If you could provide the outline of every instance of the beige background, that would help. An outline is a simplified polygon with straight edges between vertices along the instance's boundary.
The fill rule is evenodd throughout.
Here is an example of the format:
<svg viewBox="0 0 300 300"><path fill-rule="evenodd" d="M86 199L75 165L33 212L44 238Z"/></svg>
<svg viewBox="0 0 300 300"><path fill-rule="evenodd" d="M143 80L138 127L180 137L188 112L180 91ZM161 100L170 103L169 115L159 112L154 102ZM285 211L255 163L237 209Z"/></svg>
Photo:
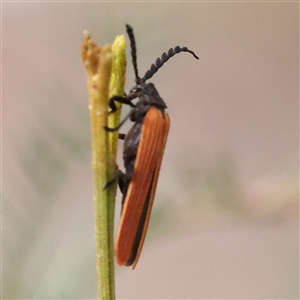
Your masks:
<svg viewBox="0 0 300 300"><path fill-rule="evenodd" d="M139 70L142 75L161 53L178 44L194 50L199 57L199 62L186 54L176 55L152 79L167 105L171 120L171 129L163 163L150 229L141 258L136 270L116 266L118 299L299 299L299 211L298 207L299 163L299 4L290 2L212 2L168 3L18 2L2 2L2 9L2 221L3 299L89 299L97 297L94 249L90 136L86 75L79 56L83 29L87 29L99 44L111 43L116 35L125 33L125 22L133 26L137 41ZM128 59L127 92L134 84L131 63ZM116 213L117 223L120 209L118 202Z"/></svg>

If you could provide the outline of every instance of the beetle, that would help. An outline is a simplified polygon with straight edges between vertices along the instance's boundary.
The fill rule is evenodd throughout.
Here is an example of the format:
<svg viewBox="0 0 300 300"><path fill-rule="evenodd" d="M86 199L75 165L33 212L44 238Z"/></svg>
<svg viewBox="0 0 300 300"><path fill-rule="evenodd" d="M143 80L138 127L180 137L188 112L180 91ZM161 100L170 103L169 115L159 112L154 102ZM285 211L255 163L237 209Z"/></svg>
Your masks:
<svg viewBox="0 0 300 300"><path fill-rule="evenodd" d="M193 55L197 59L199 59L197 55L186 47L177 46L162 54L144 75L141 79L138 74L136 48L135 38L132 27L126 23L126 28L130 41L132 62L135 75L135 81L136 85L131 89L129 94L124 96L113 96L109 101L109 105L111 109L110 113L116 112L117 108L115 102L119 102L128 105L133 108L120 124L115 128L104 127L106 131L115 131L119 129L128 118L134 123L127 135L119 134L119 139L124 139L123 154L125 173L119 170L117 177L119 182L119 186L123 195L122 202L121 218L115 244L115 253L118 264L123 265L130 266L134 269L139 259L145 238L148 226L158 179L160 169L170 124L170 119L168 114L165 110L167 107L164 101L160 96L153 83L146 83L158 70L161 66L173 56L181 52L187 52ZM138 98L138 102L134 105L131 101ZM111 180L106 186L107 186L115 180Z"/></svg>

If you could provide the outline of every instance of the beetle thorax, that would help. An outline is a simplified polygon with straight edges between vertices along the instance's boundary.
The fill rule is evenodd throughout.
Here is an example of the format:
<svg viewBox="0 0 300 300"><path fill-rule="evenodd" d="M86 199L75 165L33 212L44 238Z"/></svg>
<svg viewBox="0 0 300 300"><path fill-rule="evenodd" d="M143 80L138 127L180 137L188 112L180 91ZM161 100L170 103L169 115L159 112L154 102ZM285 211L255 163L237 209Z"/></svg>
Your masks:
<svg viewBox="0 0 300 300"><path fill-rule="evenodd" d="M139 103L146 105L155 106L159 108L163 109L167 108L166 104L160 96L153 83L141 83L136 86L136 90L135 90L139 99Z"/></svg>

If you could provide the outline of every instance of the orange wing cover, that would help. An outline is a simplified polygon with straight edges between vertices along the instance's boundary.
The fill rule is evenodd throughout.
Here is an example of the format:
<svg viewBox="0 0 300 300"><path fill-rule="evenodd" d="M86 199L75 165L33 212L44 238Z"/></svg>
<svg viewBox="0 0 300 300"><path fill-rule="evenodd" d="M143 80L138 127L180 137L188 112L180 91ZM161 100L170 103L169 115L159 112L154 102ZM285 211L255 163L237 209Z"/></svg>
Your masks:
<svg viewBox="0 0 300 300"><path fill-rule="evenodd" d="M170 119L167 113L160 110L155 107L151 107L148 111L144 118L141 131L141 135L134 167L134 174L130 182L123 207L119 228L117 235L115 247L115 252L118 264L130 266L134 269L138 261L142 249L148 226L157 184L160 169L170 124Z"/></svg>

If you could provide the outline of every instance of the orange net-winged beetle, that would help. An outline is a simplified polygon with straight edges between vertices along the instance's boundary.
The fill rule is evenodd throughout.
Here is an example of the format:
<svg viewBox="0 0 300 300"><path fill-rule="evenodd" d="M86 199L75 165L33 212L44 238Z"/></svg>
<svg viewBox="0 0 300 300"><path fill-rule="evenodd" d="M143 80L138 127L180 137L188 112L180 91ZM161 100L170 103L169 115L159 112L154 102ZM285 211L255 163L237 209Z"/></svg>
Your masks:
<svg viewBox="0 0 300 300"><path fill-rule="evenodd" d="M170 119L168 113L164 110L168 107L160 96L153 83L146 83L157 71L161 66L173 56L181 52L188 52L198 59L197 55L186 47L177 46L162 54L145 74L141 79L138 74L136 50L136 45L132 27L130 25L126 25L127 32L130 40L132 61L135 74L135 79L136 85L131 89L129 94L125 96L113 96L109 101L109 105L113 114L117 109L115 101L128 105L133 108L117 128L111 128L105 127L105 131L117 131L128 118L134 123L132 127L126 135L119 134L119 138L124 139L123 152L123 157L125 169L125 174L121 171L118 172L119 187L123 195L121 218L115 244L115 253L118 264L123 265L130 266L134 269L139 259L147 231L163 155L170 124ZM138 101L135 105L131 101L138 97ZM107 183L106 187L110 185L114 180Z"/></svg>

